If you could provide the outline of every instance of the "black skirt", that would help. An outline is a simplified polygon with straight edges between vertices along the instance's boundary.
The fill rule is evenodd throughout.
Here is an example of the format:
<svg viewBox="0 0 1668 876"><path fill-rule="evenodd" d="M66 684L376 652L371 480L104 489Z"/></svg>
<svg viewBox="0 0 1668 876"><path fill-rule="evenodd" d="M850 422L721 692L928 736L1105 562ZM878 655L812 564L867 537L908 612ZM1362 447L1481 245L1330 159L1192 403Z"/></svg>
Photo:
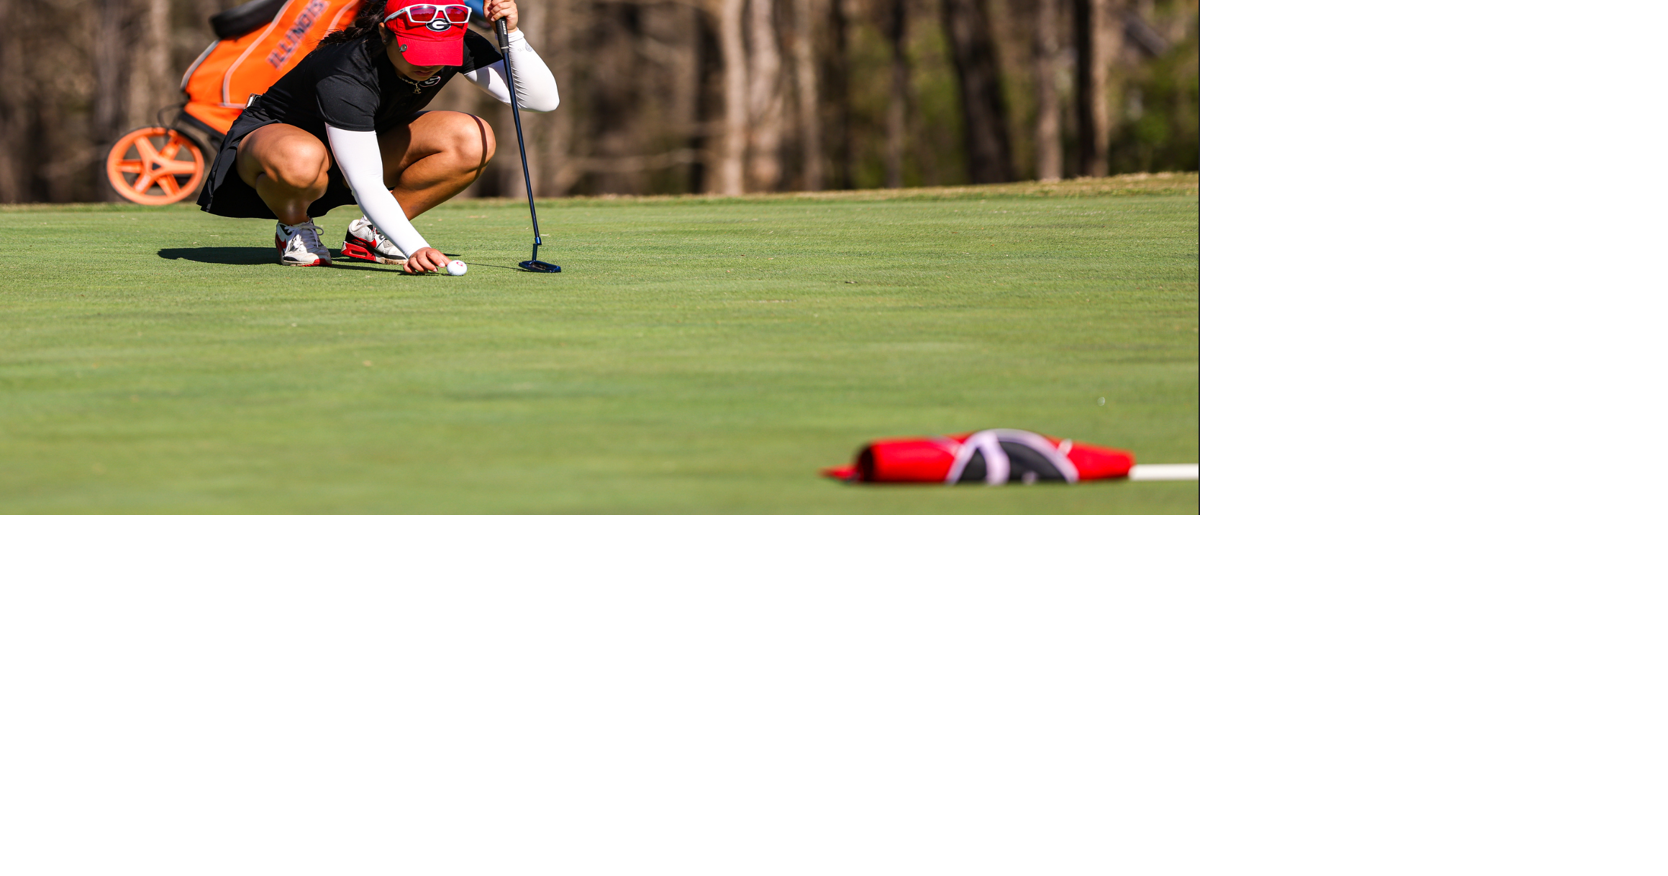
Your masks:
<svg viewBox="0 0 1668 876"><path fill-rule="evenodd" d="M277 217L253 188L242 180L236 170L237 151L242 139L254 130L276 122L246 111L232 126L224 140L204 183L197 202L201 209L215 215L236 218L262 218L277 221ZM318 218L338 206L357 203L354 194L333 159L326 193L308 207L308 218Z"/></svg>

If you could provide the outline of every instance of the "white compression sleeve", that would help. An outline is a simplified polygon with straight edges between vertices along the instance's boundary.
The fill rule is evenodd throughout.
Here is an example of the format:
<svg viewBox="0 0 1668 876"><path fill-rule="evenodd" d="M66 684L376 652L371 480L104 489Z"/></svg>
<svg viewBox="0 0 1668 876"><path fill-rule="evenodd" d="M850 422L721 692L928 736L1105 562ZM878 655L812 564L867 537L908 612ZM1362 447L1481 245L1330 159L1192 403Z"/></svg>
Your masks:
<svg viewBox="0 0 1668 876"><path fill-rule="evenodd" d="M356 199L367 217L407 256L429 245L407 218L402 208L383 182L383 167L377 135L374 131L366 132L347 131L326 125L330 148L338 165L353 191Z"/></svg>
<svg viewBox="0 0 1668 876"><path fill-rule="evenodd" d="M559 94L555 78L542 58L529 46L523 33L518 30L509 34L510 57L515 74L519 107L530 111L547 112L556 109L559 104ZM490 93L495 99L506 104L510 102L510 93L504 71L504 62L500 62L462 74L468 79Z"/></svg>

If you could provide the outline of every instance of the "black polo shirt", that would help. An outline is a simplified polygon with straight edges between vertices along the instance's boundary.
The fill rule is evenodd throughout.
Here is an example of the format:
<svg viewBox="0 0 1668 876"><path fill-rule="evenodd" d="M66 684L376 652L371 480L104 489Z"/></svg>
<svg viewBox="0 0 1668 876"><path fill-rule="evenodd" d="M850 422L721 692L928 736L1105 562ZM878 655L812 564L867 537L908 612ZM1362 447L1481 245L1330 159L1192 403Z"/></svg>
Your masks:
<svg viewBox="0 0 1668 876"><path fill-rule="evenodd" d="M443 68L435 77L418 84L399 75L387 54L378 30L359 39L319 46L255 100L240 118L240 124L278 122L302 128L327 143L325 124L347 131L384 131L408 122L427 106L450 79L459 74L497 63L503 57L488 39L473 31L465 32L461 66Z"/></svg>

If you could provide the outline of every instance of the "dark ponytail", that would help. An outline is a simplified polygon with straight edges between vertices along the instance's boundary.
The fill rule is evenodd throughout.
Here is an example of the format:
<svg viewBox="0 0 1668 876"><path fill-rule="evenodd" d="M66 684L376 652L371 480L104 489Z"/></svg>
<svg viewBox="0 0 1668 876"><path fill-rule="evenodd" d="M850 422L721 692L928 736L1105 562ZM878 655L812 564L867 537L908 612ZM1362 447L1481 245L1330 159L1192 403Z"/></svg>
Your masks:
<svg viewBox="0 0 1668 876"><path fill-rule="evenodd" d="M325 45L349 42L363 37L367 34L375 32L386 12L387 0L365 0L359 9L351 25L344 30L331 32L321 39L319 45Z"/></svg>

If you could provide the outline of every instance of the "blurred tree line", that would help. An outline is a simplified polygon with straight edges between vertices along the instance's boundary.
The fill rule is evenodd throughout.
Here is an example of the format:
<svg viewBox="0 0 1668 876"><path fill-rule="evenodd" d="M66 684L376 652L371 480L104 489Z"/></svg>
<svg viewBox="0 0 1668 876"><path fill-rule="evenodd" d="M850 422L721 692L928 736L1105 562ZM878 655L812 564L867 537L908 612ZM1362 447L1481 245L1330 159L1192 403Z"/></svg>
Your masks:
<svg viewBox="0 0 1668 876"><path fill-rule="evenodd" d="M521 26L557 76L563 104L554 114L524 114L536 195L726 193L980 183L1199 168L1199 0L520 0ZM207 20L237 0L0 0L0 203L112 200L101 166L108 146L127 129L172 120L182 73L214 39ZM497 126L502 146L494 171L471 188L474 195L523 196L522 176L508 140L513 130L508 110L459 78L431 106L476 112Z"/></svg>

